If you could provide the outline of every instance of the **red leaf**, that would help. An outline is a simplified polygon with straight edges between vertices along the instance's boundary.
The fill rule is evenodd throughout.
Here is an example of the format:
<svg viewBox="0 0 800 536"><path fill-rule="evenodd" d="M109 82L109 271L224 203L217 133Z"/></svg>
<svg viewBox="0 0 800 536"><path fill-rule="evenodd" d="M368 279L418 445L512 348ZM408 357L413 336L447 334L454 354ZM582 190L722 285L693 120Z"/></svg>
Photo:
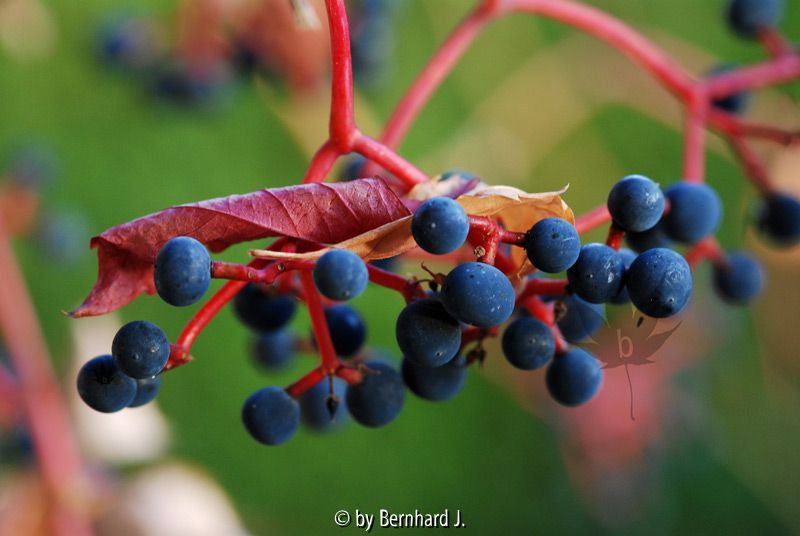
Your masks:
<svg viewBox="0 0 800 536"><path fill-rule="evenodd" d="M173 207L109 229L91 239L91 247L98 250L99 272L96 284L82 305L69 314L74 317L104 314L126 305L142 292L154 294L153 263L161 246L174 236L190 236L207 245L211 251L218 252L233 244L274 236L285 236L321 243L337 243L411 214L399 198L380 179L361 179L347 183L327 184L310 184L265 190Z"/></svg>

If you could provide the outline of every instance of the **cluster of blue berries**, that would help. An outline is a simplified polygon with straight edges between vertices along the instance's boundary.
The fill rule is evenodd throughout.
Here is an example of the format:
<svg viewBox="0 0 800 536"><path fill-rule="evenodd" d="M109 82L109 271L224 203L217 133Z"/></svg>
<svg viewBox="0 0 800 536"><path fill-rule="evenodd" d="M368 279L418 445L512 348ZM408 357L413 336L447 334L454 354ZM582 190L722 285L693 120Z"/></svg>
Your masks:
<svg viewBox="0 0 800 536"><path fill-rule="evenodd" d="M501 339L503 353L511 365L524 371L546 368L545 383L553 400L568 407L587 403L599 390L603 375L598 360L583 348L558 344L559 336L568 343L582 342L602 325L604 304L631 304L648 316L663 318L677 314L686 306L692 291L692 275L686 260L670 246L693 245L714 233L723 214L718 196L708 185L680 181L663 190L647 176L630 175L617 182L609 193L607 206L617 232L627 237L631 250L594 242L582 245L575 226L562 218L546 218L537 222L518 242L537 271L546 274L567 272L566 294L554 305L555 325L517 308L517 293L506 275L491 264L469 261L433 278L428 292L417 292L396 319L396 340L404 358L398 371L384 359L362 359L367 326L357 311L345 303L364 293L370 279L365 261L351 251L334 249L320 256L311 273L318 292L333 303L323 309L336 355L362 374L362 381L349 385L331 375L295 399L286 389L268 386L253 393L244 403L241 416L246 429L259 442L275 446L291 438L302 422L314 430L326 430L349 417L367 427L381 427L393 421L402 410L406 388L424 400L443 401L458 395L465 383L468 365L482 358L482 339L509 320ZM95 358L84 366L77 381L81 398L98 411L113 411L142 404L156 396L159 375L169 356L169 343L159 328L141 320L124 326L115 338L111 355ZM296 298L274 286L248 282L234 298L233 309L239 320L255 333L252 348L257 362L267 370L281 369L300 346L287 327L296 312ZM212 262L204 245L190 237L175 237L162 246L154 264L154 283L159 296L170 305L185 306L198 302L210 286ZM418 247L432 254L445 255L463 247L470 233L470 219L460 204L451 198L433 197L420 205L411 219L411 233ZM741 304L756 296L763 286L763 273L755 259L737 251L713 267L714 288L724 300ZM800 203L782 194L765 200L758 226L776 241L786 244L800 242ZM466 352L465 330L479 331L477 351Z"/></svg>
<svg viewBox="0 0 800 536"><path fill-rule="evenodd" d="M114 337L110 355L104 355L93 358L80 369L77 380L77 387L79 395L86 404L95 410L106 413L116 412L125 408L142 406L155 398L160 387L160 374L167 362L170 354L170 345L168 339L162 330L153 324L146 321L134 321L123 326Z"/></svg>

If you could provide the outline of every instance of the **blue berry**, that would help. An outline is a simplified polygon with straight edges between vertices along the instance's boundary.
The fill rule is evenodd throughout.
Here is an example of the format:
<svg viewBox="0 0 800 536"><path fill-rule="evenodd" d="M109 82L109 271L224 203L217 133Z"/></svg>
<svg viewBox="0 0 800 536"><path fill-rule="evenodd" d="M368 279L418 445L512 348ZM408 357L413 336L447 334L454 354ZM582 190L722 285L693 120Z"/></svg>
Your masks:
<svg viewBox="0 0 800 536"><path fill-rule="evenodd" d="M513 312L515 301L514 289L506 276L498 269L485 263L469 262L454 268L447 276L441 290L441 300L447 312L462 322L479 327L486 328L504 323Z"/></svg>
<svg viewBox="0 0 800 536"><path fill-rule="evenodd" d="M299 400L302 422L309 428L316 431L329 431L346 421L348 416L342 403L348 384L339 378L334 378L333 393L336 398L336 408L332 417L329 408L329 401L330 387L327 379L321 381L302 395Z"/></svg>
<svg viewBox="0 0 800 536"><path fill-rule="evenodd" d="M156 289L160 297L166 302L175 306L188 306L198 301L209 288L211 277L211 260L205 245L193 238L183 236L172 239L162 246L156 258L154 269L154 280Z"/></svg>
<svg viewBox="0 0 800 536"><path fill-rule="evenodd" d="M320 293L331 300L340 301L346 301L358 296L366 289L369 279L367 267L361 258L353 252L346 250L335 249L327 252L318 259L313 270L313 276L316 286Z"/></svg>
<svg viewBox="0 0 800 536"><path fill-rule="evenodd" d="M367 162L366 158L359 154L348 156L340 174L340 181L345 182L361 178L363 178L362 169Z"/></svg>
<svg viewBox="0 0 800 536"><path fill-rule="evenodd" d="M784 0L731 0L728 6L726 15L727 21L732 30L741 38L755 38L761 29L775 27L782 16L784 7Z"/></svg>
<svg viewBox="0 0 800 536"><path fill-rule="evenodd" d="M14 184L32 191L39 191L51 183L57 171L58 164L54 154L48 146L33 142L27 142L15 148L11 156L7 172L8 177Z"/></svg>
<svg viewBox="0 0 800 536"><path fill-rule="evenodd" d="M137 379L136 382L136 394L133 400L127 406L131 408L142 406L148 403L154 399L158 393L161 381L159 375L151 378Z"/></svg>
<svg viewBox="0 0 800 536"><path fill-rule="evenodd" d="M619 248L618 253L623 263L626 273L630 266L636 258L637 254L629 249L625 248ZM630 302L630 298L626 286L623 286L618 293L609 301L614 304L626 304Z"/></svg>
<svg viewBox="0 0 800 536"><path fill-rule="evenodd" d="M208 63L203 65L190 65L180 61L174 61L162 65L154 70L151 88L152 94L159 100L182 106L212 106L220 102L224 96L225 90L231 78L231 67L221 61Z"/></svg>
<svg viewBox="0 0 800 536"><path fill-rule="evenodd" d="M642 232L653 228L661 218L664 208L664 196L658 184L647 177L640 175L629 175L617 182L610 191L607 202L608 209L614 221L619 227L627 232Z"/></svg>
<svg viewBox="0 0 800 536"><path fill-rule="evenodd" d="M270 445L279 445L289 440L298 429L300 420L300 408L298 402L294 399L284 390L278 387L270 386L261 389L252 394L245 402L242 409L241 416L244 426L253 438L263 444Z"/></svg>
<svg viewBox="0 0 800 536"><path fill-rule="evenodd" d="M97 411L108 413L116 412L126 407L133 401L137 391L137 381L123 373L111 355L103 355L92 359L82 366L77 377L77 389L82 400L89 406Z"/></svg>
<svg viewBox="0 0 800 536"><path fill-rule="evenodd" d="M406 306L401 312L396 322L396 338L403 355L421 365L429 367L437 367L450 361L459 352L461 341L461 328L459 322L449 314L439 300L429 298L415 301Z"/></svg>
<svg viewBox="0 0 800 536"><path fill-rule="evenodd" d="M233 301L234 311L238 319L254 331L270 331L282 328L289 322L295 313L296 305L296 300L292 296L274 294L274 289L255 283L248 283L236 296Z"/></svg>
<svg viewBox="0 0 800 536"><path fill-rule="evenodd" d="M41 215L34 232L34 236L37 247L47 256L51 263L63 266L73 264L82 260L85 253L84 246L91 235L90 226L83 214L76 210L48 210Z"/></svg>
<svg viewBox="0 0 800 536"><path fill-rule="evenodd" d="M112 342L112 355L122 371L129 376L136 379L150 378L158 374L164 367L168 360L170 352L170 343L163 331L158 326L146 321L134 321L123 326L117 333Z"/></svg>
<svg viewBox="0 0 800 536"><path fill-rule="evenodd" d="M604 244L592 243L582 247L577 261L567 272L568 280L573 291L586 301L593 303L604 303L609 301L619 293L623 285L624 265L622 259L614 249Z"/></svg>
<svg viewBox="0 0 800 536"><path fill-rule="evenodd" d="M141 70L151 65L156 59L159 53L159 46L157 28L145 19L117 17L116 19L107 21L100 29L98 40L98 51L102 60L112 67L125 70Z"/></svg>
<svg viewBox="0 0 800 536"><path fill-rule="evenodd" d="M550 328L539 320L529 317L520 317L513 321L506 329L502 338L502 344L503 352L508 361L515 367L524 370L531 370L543 367L551 360L555 352L555 342Z"/></svg>
<svg viewBox="0 0 800 536"><path fill-rule="evenodd" d="M290 331L283 329L273 331L260 333L256 335L253 345L253 354L256 364L265 371L277 371L283 369L289 364L294 353L295 341L294 337Z"/></svg>
<svg viewBox="0 0 800 536"><path fill-rule="evenodd" d="M356 310L346 305L335 305L325 309L325 315L334 348L337 354L341 357L350 357L356 354L362 347L366 339L366 326L362 317Z"/></svg>
<svg viewBox="0 0 800 536"><path fill-rule="evenodd" d="M575 295L569 295L563 299L563 303L565 310L563 317L558 320L557 324L562 334L567 341L571 343L575 343L582 342L593 335L604 324L604 306L601 304L593 304L586 301Z"/></svg>
<svg viewBox="0 0 800 536"><path fill-rule="evenodd" d="M714 287L719 296L727 302L738 304L747 303L760 294L764 285L764 273L759 262L747 254L740 252L728 254L725 264L714 265L713 277Z"/></svg>
<svg viewBox="0 0 800 536"><path fill-rule="evenodd" d="M452 199L444 197L434 197L421 204L414 213L411 225L411 232L417 244L425 251L435 254L445 254L454 251L463 245L469 232L469 222L467 214L461 205Z"/></svg>
<svg viewBox="0 0 800 536"><path fill-rule="evenodd" d="M691 295L692 289L692 277L690 269L684 258L673 250L662 248L655 248L640 254L631 265L627 273L626 284L631 301L640 311L652 317L659 318L669 317L678 313L685 307Z"/></svg>
<svg viewBox="0 0 800 536"><path fill-rule="evenodd" d="M525 245L528 258L535 267L543 272L558 273L570 268L576 261L579 255L581 246L580 238L573 224L560 218L545 218L536 223L527 233Z"/></svg>
<svg viewBox="0 0 800 536"><path fill-rule="evenodd" d="M639 233L626 233L625 238L629 246L636 252L641 253L649 249L660 247L667 248L672 246L672 242L666 234L664 230L663 220L654 227L646 231Z"/></svg>
<svg viewBox="0 0 800 536"><path fill-rule="evenodd" d="M466 380L467 370L465 361L462 356L458 355L445 364L437 367L429 367L421 365L406 357L402 362L401 371L403 379L407 387L416 395L426 400L433 401L444 401L452 399L462 390Z"/></svg>
<svg viewBox="0 0 800 536"><path fill-rule="evenodd" d="M770 195L763 201L758 218L758 226L761 232L777 245L787 247L800 243L800 201L786 194L776 193Z"/></svg>
<svg viewBox="0 0 800 536"><path fill-rule="evenodd" d="M602 383L603 373L599 363L589 352L577 347L573 347L565 353L556 357L547 369L546 376L546 383L549 393L555 401L565 406L577 406L587 402L594 397Z"/></svg>
<svg viewBox="0 0 800 536"><path fill-rule="evenodd" d="M722 215L722 204L716 192L706 184L680 182L670 186L665 190L665 194L670 203L670 209L663 219L664 229L668 237L678 242L689 244L695 243L715 232L719 226Z"/></svg>
<svg viewBox="0 0 800 536"><path fill-rule="evenodd" d="M739 115L745 113L750 101L750 93L746 92L738 92L722 98L713 99L711 103L714 107L726 112ZM708 74L712 76L733 70L738 67L733 64L723 64L717 66L710 70Z"/></svg>
<svg viewBox="0 0 800 536"><path fill-rule="evenodd" d="M346 393L346 404L351 416L362 425L370 427L378 427L386 425L397 417L402 409L404 403L405 391L402 379L395 369L384 362L376 361L369 361L364 364L368 369L360 383L349 386Z"/></svg>

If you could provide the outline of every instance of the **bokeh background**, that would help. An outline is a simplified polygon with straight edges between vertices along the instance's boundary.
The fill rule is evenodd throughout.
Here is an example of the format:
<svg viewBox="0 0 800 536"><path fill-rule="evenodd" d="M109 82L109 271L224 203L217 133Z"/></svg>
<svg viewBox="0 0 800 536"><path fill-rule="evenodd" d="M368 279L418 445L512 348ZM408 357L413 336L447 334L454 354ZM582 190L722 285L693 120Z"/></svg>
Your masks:
<svg viewBox="0 0 800 536"><path fill-rule="evenodd" d="M585 407L564 412L542 395L543 374L511 371L494 345L484 368L471 370L465 390L451 402L435 405L409 395L400 418L381 430L368 430L348 422L333 434L301 432L281 448L266 448L252 441L239 422L243 399L263 385L287 385L314 364L310 356L300 357L287 372L269 376L255 369L248 355L249 333L225 310L194 346L195 362L165 376L157 404L167 421L141 427L157 444L129 457L108 452L121 415L75 417L88 456L114 489L161 464L179 462L219 483L247 533L297 535L357 532L333 525L337 509L398 512L460 510L469 534L736 534L800 532L800 408L799 251L775 251L762 246L747 224L756 195L723 143L711 137L707 177L727 207L719 236L724 247L755 249L770 275L766 293L750 308L729 308L712 295L707 265L696 272L696 293L679 329L646 367L630 367L636 421L629 418L629 394L624 368L608 370L604 391ZM97 266L87 238L109 227L172 205L300 182L312 151L325 137L328 91L298 95L275 81L252 76L236 84L217 107L194 109L153 102L133 77L107 69L96 54L97 30L111 14L127 12L171 22L177 5L166 0L43 2L39 22L21 27L0 2L0 166L6 166L19 143L35 142L49 147L58 165L55 179L43 189L43 205L52 211L77 213L84 223L66 241L80 234L80 254L65 258L32 237L15 243L64 390L73 398L76 363L109 346L116 325L136 319L149 319L175 338L195 307L178 310L144 296L109 319L69 320L60 313L79 304L93 284ZM517 15L492 24L428 105L400 151L432 176L452 168L469 169L489 182L545 192L570 184L565 199L578 214L604 201L611 185L626 173L644 173L665 185L679 178L681 163L680 107L664 90L612 49L557 23ZM590 2L632 24L698 74L721 62L748 63L764 57L760 46L735 39L722 22L723 0L597 0ZM405 0L396 10L394 51L383 83L357 90L359 124L375 136L408 84L472 2ZM393 322L403 303L395 294L372 288L353 303L369 321L368 345L397 354ZM749 116L793 128L800 124L798 85L757 93ZM800 195L800 148L760 147L780 188ZM791 38L800 35L800 2L789 0L782 28ZM6 497L25 461L1 460ZM167 480L153 492L168 502L179 492ZM106 534L121 534L111 507L102 527ZM219 258L243 262L246 247L235 247ZM308 317L301 312L292 328L299 334L309 333ZM627 309L609 312L610 328Z"/></svg>

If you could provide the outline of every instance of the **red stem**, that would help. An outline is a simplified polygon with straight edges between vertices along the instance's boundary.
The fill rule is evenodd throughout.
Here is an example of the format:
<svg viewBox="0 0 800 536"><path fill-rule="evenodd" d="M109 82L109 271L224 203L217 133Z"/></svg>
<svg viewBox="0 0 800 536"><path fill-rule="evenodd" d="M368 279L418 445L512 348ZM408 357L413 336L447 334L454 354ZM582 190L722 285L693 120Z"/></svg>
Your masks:
<svg viewBox="0 0 800 536"><path fill-rule="evenodd" d="M220 261L213 261L211 267L211 274L212 278L226 279L235 281L254 282L269 284L273 283L279 275L293 271L308 270L313 269L314 264L312 261L298 260L290 260L288 261L276 261L263 268L258 268L250 264L245 265L238 263L231 263Z"/></svg>
<svg viewBox="0 0 800 536"><path fill-rule="evenodd" d="M738 157L742 165L747 176L750 180L763 195L769 194L774 191L774 187L767 171L760 158L750 147L744 139L738 136L729 136L728 140L731 147Z"/></svg>
<svg viewBox="0 0 800 536"><path fill-rule="evenodd" d="M703 91L699 90L689 95L685 115L684 157L683 178L688 182L703 182L705 175L705 153L706 123L709 106L709 100Z"/></svg>
<svg viewBox="0 0 800 536"><path fill-rule="evenodd" d="M517 299L517 303L523 303L530 297L538 295L542 296L565 296L568 281L565 279L552 279L534 278L528 280L522 292Z"/></svg>
<svg viewBox="0 0 800 536"><path fill-rule="evenodd" d="M702 260L709 260L715 264L722 264L727 262L725 254L715 237L709 237L696 244L685 253L685 258L690 267L695 268Z"/></svg>
<svg viewBox="0 0 800 536"><path fill-rule="evenodd" d="M465 52L491 19L494 11L481 3L460 23L432 57L405 93L386 125L380 138L387 147L396 149L425 105L439 86L449 74ZM376 165L370 161L365 167L365 174L376 173Z"/></svg>
<svg viewBox="0 0 800 536"><path fill-rule="evenodd" d="M368 263L367 267L369 274L369 280L373 283L388 289L393 290L401 294L407 303L413 300L414 296L424 297L424 292L420 287L417 281L408 279L392 272L385 270Z"/></svg>
<svg viewBox="0 0 800 536"><path fill-rule="evenodd" d="M585 213L576 219L575 224L577 232L581 235L586 233L598 227L605 225L611 221L611 217L606 204L603 204Z"/></svg>
<svg viewBox="0 0 800 536"><path fill-rule="evenodd" d="M368 159L378 164L401 180L409 190L417 184L424 182L428 180L428 176L409 162L401 157L385 145L365 135L358 133L354 141L354 150Z"/></svg>
<svg viewBox="0 0 800 536"><path fill-rule="evenodd" d="M302 183L314 183L324 181L338 158L341 154L335 145L330 141L326 141L315 154L310 163Z"/></svg>
<svg viewBox="0 0 800 536"><path fill-rule="evenodd" d="M764 28L758 33L758 38L762 45L772 57L777 57L792 53L794 51L791 43L775 28Z"/></svg>
<svg viewBox="0 0 800 536"><path fill-rule="evenodd" d="M528 312L533 316L543 322L549 327L554 338L556 354L561 354L565 352L569 349L569 344L564 338L555 322L554 309L552 304L546 304L537 296L532 296L524 301L523 305Z"/></svg>
<svg viewBox="0 0 800 536"><path fill-rule="evenodd" d="M351 153L357 132L354 116L353 81L348 20L343 0L326 0L330 32L332 63L332 92L330 118L330 141L336 148L340 154Z"/></svg>
<svg viewBox="0 0 800 536"><path fill-rule="evenodd" d="M327 376L326 370L321 366L315 368L298 380L286 388L287 393L292 397L297 398L326 378Z"/></svg>
<svg viewBox="0 0 800 536"><path fill-rule="evenodd" d="M800 140L800 132L796 131L789 131L769 125L756 124L744 121L732 114L719 110L712 109L709 114L709 123L713 128L728 136L737 136L761 139L783 145L790 145Z"/></svg>
<svg viewBox="0 0 800 536"><path fill-rule="evenodd" d="M613 222L609 229L609 232L606 240L606 244L616 250L620 248L626 232L619 227L615 224Z"/></svg>
<svg viewBox="0 0 800 536"><path fill-rule="evenodd" d="M78 536L92 534L87 510L81 499L88 499L83 464L71 426L65 402L54 373L50 366L51 361L36 314L9 240L0 221L0 271L3 275L3 290L0 294L0 325L17 378L21 399L33 441L39 469L48 497L51 512L50 531L58 536Z"/></svg>
<svg viewBox="0 0 800 536"><path fill-rule="evenodd" d="M335 352L324 312L322 301L314 283L311 271L303 271L300 275L301 283L304 291L306 303L311 317L312 326L320 353L321 359L321 368L329 374L334 374L341 363Z"/></svg>
<svg viewBox="0 0 800 536"><path fill-rule="evenodd" d="M725 98L733 94L748 90L770 86L790 81L800 76L800 55L793 54L780 57L754 65L718 74L706 80L705 85L709 97L713 99Z"/></svg>

